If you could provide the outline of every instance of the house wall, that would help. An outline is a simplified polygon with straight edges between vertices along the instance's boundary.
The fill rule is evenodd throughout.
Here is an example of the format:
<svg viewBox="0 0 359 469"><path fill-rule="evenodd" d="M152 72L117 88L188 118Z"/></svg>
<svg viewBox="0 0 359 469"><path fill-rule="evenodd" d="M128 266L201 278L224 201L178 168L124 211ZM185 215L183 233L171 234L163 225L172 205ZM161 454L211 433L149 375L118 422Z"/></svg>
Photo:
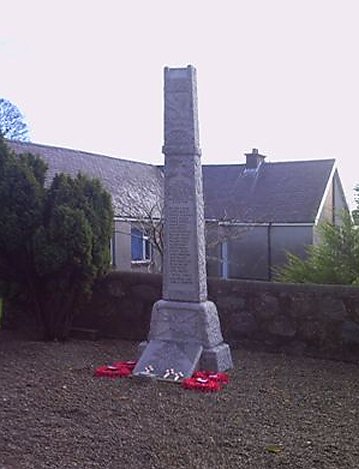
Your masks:
<svg viewBox="0 0 359 469"><path fill-rule="evenodd" d="M221 265L222 260L221 257L221 244L226 238L225 234L217 222L206 222L205 228L205 232L206 252L207 275L215 277L220 277L222 272Z"/></svg>
<svg viewBox="0 0 359 469"><path fill-rule="evenodd" d="M319 218L318 223L328 222L331 223L334 221L334 186L333 182L332 182L329 188L325 201L323 205L322 211Z"/></svg>
<svg viewBox="0 0 359 469"><path fill-rule="evenodd" d="M313 240L313 225L281 226L273 225L271 228L271 233L270 237L271 241L271 260L272 270L276 267L285 264L287 259L287 252L292 253L302 258L306 257L308 246L312 244Z"/></svg>
<svg viewBox="0 0 359 469"><path fill-rule="evenodd" d="M306 257L306 247L313 242L312 225L281 226L273 225L227 227L224 232L217 229L211 224L212 235L207 237L207 271L209 276L220 277L222 272L221 264L223 260L221 254L220 244L226 239L228 246L228 277L261 280L272 280L275 269L286 262L286 252L288 251L301 257ZM219 238L217 245L214 241L214 232L218 232Z"/></svg>
<svg viewBox="0 0 359 469"><path fill-rule="evenodd" d="M348 208L340 181L339 176L337 172L335 172L334 179L333 178L334 196L334 221L337 225L341 222L341 218L343 211L347 210Z"/></svg>
<svg viewBox="0 0 359 469"><path fill-rule="evenodd" d="M147 273L161 273L161 257L157 250L153 248L152 258L148 261L133 261L131 257L131 231L132 223L130 222L119 220L115 220L114 225L115 228L112 240L112 265L114 270L123 271L131 271Z"/></svg>
<svg viewBox="0 0 359 469"><path fill-rule="evenodd" d="M217 304L224 339L232 345L298 354L308 354L321 357L354 359L359 363L359 288L346 286L297 285L266 282L213 279L208 280L209 298ZM149 330L152 306L161 296L162 279L160 275L140 274L129 272L113 272L98 284L92 301L76 319L76 326L96 329L104 336L140 341L146 338Z"/></svg>
<svg viewBox="0 0 359 469"><path fill-rule="evenodd" d="M305 257L307 245L313 242L312 226L279 226L273 225L220 227L214 223L206 224L207 256L207 272L209 276L221 277L223 272L223 261L221 249L221 245L225 240L227 244L228 264L228 278L237 278L259 280L271 280L277 267L286 262L286 252L288 251L301 257ZM151 261L131 261L131 223L117 220L115 224L115 230L113 243L114 257L114 270L159 273L161 270L161 258L158 252L154 248Z"/></svg>
<svg viewBox="0 0 359 469"><path fill-rule="evenodd" d="M343 211L347 210L347 206L344 194L341 185L339 177L338 172L336 171L324 202L321 214L314 229L313 244L320 244L320 233L319 229L320 225L326 222L340 224Z"/></svg>
<svg viewBox="0 0 359 469"><path fill-rule="evenodd" d="M286 263L286 252L290 252L302 258L306 257L307 247L312 244L317 244L320 240L317 226L326 221L340 223L340 213L347 207L338 173L335 172L332 182L329 186L317 225L286 225L266 224L253 226L238 226L220 225L215 222L206 222L207 266L208 275L220 277L225 273L230 278L236 278L260 280L271 280L277 267ZM161 271L161 259L157 251L153 249L153 256L150 262L131 262L130 226L127 222L121 229L123 233L121 240L118 234L114 244L117 250L115 270L133 270L141 272L148 272L157 273ZM224 250L228 257L227 269L223 269L225 262L223 256ZM221 249L221 245L225 242L227 243L226 250Z"/></svg>
<svg viewBox="0 0 359 469"><path fill-rule="evenodd" d="M206 250L207 264L207 275L213 277L220 277L222 276L221 269L221 248L219 243L213 246L209 245L208 247L208 244Z"/></svg>
<svg viewBox="0 0 359 469"><path fill-rule="evenodd" d="M347 207L338 174L336 172L328 190L318 222L316 226L294 225L289 226L264 224L255 226L220 226L216 223L206 223L207 259L207 271L210 276L220 277L223 273L223 258L220 245L225 241L227 242L228 268L228 277L259 280L271 280L277 267L286 263L286 252L290 252L304 258L308 245L320 243L318 227L322 223L327 221L339 223L342 211ZM155 249L151 262L131 262L131 247L130 224L125 222L116 222L115 249L115 269L157 273L161 271L161 259Z"/></svg>
<svg viewBox="0 0 359 469"><path fill-rule="evenodd" d="M262 226L260 227L243 227L241 232L237 233L237 237L230 238L228 242L229 266L229 278L264 279L268 279L269 257L268 226Z"/></svg>
<svg viewBox="0 0 359 469"><path fill-rule="evenodd" d="M113 246L113 266L116 270L120 270L125 271L131 270L131 223L123 221L115 220L114 225Z"/></svg>

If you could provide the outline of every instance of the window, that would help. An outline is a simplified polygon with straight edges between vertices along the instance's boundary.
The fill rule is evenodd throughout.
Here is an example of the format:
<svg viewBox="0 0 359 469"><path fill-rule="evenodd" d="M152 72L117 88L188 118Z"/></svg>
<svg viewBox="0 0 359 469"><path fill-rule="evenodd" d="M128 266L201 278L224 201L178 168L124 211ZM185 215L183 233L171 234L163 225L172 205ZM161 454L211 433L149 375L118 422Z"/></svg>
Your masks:
<svg viewBox="0 0 359 469"><path fill-rule="evenodd" d="M149 261L151 258L151 246L148 235L137 228L131 228L131 257L132 261Z"/></svg>

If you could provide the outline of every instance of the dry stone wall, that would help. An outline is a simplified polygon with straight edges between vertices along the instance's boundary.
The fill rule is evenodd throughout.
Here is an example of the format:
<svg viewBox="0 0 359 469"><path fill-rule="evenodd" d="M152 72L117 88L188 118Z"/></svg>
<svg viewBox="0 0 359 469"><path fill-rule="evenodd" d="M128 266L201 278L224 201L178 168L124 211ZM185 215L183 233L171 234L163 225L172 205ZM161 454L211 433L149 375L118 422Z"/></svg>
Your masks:
<svg viewBox="0 0 359 469"><path fill-rule="evenodd" d="M346 286L296 285L233 280L208 279L209 299L217 304L224 339L231 344L255 349L296 354L305 354L326 358L337 358L359 362L359 288ZM125 272L114 272L98 283L92 302L76 319L76 326L97 329L101 335L136 341L144 340L149 330L152 305L161 297L162 279L160 275Z"/></svg>

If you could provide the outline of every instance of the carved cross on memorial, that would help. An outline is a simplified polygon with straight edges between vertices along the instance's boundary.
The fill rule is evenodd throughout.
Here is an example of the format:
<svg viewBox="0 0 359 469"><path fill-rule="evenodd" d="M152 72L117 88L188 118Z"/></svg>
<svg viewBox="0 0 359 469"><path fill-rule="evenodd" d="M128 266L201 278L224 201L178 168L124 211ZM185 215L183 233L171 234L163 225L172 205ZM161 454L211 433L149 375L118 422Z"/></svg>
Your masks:
<svg viewBox="0 0 359 469"><path fill-rule="evenodd" d="M164 123L165 143L163 149L165 155L164 246L163 289L163 299L155 303L153 307L148 341L140 344L141 356L134 370L134 375L149 376L160 378L169 376L190 377L197 368L215 371L223 371L233 367L229 346L223 342L217 309L214 303L207 300L207 286L204 223L204 208L202 182L201 153L199 142L196 73L195 67L189 66L185 68L165 68L165 100Z"/></svg>

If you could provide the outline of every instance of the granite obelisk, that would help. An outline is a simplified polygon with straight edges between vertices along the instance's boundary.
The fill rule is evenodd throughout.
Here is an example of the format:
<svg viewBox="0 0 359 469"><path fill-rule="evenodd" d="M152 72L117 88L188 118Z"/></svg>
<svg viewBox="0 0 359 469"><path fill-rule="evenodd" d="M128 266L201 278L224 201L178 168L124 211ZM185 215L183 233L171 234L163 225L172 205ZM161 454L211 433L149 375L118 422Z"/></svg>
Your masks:
<svg viewBox="0 0 359 469"><path fill-rule="evenodd" d="M164 247L163 288L163 299L155 303L153 307L148 342L141 344L142 354L134 370L134 375L149 375L161 378L167 375L169 370L178 377L191 376L194 370L200 368L215 371L222 371L233 367L229 346L223 342L217 309L214 303L207 300L207 283L204 226L204 208L202 182L201 155L199 136L197 97L196 70L192 65L185 68L165 68L164 107L164 143L163 152L165 156Z"/></svg>

